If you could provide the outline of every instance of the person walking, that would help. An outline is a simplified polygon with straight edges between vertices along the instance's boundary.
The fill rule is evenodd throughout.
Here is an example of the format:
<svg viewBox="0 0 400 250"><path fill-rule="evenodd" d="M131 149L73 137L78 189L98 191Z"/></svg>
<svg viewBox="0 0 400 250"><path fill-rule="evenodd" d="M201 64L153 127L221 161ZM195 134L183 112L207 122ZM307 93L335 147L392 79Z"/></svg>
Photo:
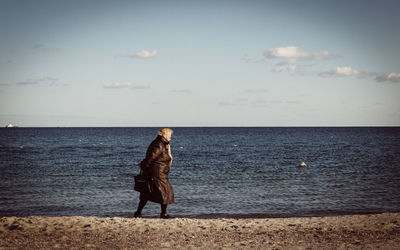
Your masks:
<svg viewBox="0 0 400 250"><path fill-rule="evenodd" d="M161 204L161 211L160 218L166 219L173 218L167 214L167 205L174 203L174 192L169 180L170 167L173 160L170 147L170 143L173 131L168 128L164 128L157 132L157 137L152 141L147 150L145 159L138 164L142 171L144 176L148 182L148 188L144 191L140 193L140 199L137 210L134 214L135 219L142 217L142 211L148 201L155 202Z"/></svg>

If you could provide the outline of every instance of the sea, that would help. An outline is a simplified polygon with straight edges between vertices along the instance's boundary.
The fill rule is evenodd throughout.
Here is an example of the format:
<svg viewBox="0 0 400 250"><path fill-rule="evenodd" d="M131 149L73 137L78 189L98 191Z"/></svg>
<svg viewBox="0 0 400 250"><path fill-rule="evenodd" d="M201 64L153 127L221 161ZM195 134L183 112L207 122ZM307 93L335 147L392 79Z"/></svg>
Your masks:
<svg viewBox="0 0 400 250"><path fill-rule="evenodd" d="M323 216L393 212L400 212L400 127L175 127L171 143L173 159L169 178L175 194L175 203L168 206L168 213L176 217L201 218L256 218L306 216ZM0 216L73 216L132 217L139 201L139 193L133 190L133 176L139 173L138 163L144 158L146 150L160 128L150 127L109 128L24 128L0 129ZM159 217L161 205L149 202L142 212L144 217ZM307 167L298 167L303 161Z"/></svg>

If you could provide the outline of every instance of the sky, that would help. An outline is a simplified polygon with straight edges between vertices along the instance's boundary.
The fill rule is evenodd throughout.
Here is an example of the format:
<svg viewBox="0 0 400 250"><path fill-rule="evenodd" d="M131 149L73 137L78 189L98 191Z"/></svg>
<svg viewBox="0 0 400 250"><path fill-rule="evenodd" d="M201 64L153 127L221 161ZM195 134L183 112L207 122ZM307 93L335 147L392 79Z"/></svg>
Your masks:
<svg viewBox="0 0 400 250"><path fill-rule="evenodd" d="M23 127L84 127L139 126L169 127L184 126L400 126L400 1L323 1L319 0L241 1L87 1L42 1L0 0L0 127L10 123Z"/></svg>

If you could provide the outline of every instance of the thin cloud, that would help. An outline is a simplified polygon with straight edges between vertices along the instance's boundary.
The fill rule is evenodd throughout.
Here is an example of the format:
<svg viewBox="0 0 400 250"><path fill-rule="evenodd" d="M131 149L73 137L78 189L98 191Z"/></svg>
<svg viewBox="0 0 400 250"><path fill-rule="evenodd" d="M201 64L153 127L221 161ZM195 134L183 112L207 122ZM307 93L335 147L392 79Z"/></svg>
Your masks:
<svg viewBox="0 0 400 250"><path fill-rule="evenodd" d="M294 65L298 64L298 61L315 61L327 59L337 58L341 56L331 54L329 51L325 50L319 51L312 53L304 51L299 48L295 46L288 46L284 47L271 48L263 53L264 58L262 60L250 58L246 57L241 59L248 63L257 63L262 62L266 63L270 60L279 59L280 61L275 66L279 66L272 71L276 72L290 72L295 71L295 67L290 67L285 65Z"/></svg>
<svg viewBox="0 0 400 250"><path fill-rule="evenodd" d="M400 73L395 73L391 72L393 73L380 73L380 74L376 76L375 80L378 82L387 82L400 83Z"/></svg>
<svg viewBox="0 0 400 250"><path fill-rule="evenodd" d="M293 104L299 104L304 102L302 101L297 99L293 99L289 98L290 99L261 99L253 101L250 103L254 106L261 106L281 104L285 105L286 104L290 105Z"/></svg>
<svg viewBox="0 0 400 250"><path fill-rule="evenodd" d="M7 83L0 83L0 87L6 87L10 85Z"/></svg>
<svg viewBox="0 0 400 250"><path fill-rule="evenodd" d="M47 84L51 86L57 86L57 83L58 79L53 77L52 77L47 76L36 79L27 79L24 81L18 82L15 84L20 85L34 85L43 84Z"/></svg>
<svg viewBox="0 0 400 250"><path fill-rule="evenodd" d="M283 47L271 48L264 52L264 57L269 60L280 59L276 64L276 68L272 69L273 72L284 73L294 72L298 74L306 74L305 68L310 67L315 65L314 62L326 59L336 58L337 56L332 55L329 51L325 50L314 52L306 52L295 46L289 46ZM312 64L303 64L307 61L308 62L312 61ZM301 63L298 62L301 61Z"/></svg>
<svg viewBox="0 0 400 250"><path fill-rule="evenodd" d="M140 51L137 53L136 52L136 57L143 58L149 58L154 57L158 54L157 50L154 50L150 52L151 51L142 50Z"/></svg>
<svg viewBox="0 0 400 250"><path fill-rule="evenodd" d="M105 89L117 89L128 88L132 87L132 83L130 82L122 82L124 83L116 82L111 82L107 83L104 83L103 86Z"/></svg>
<svg viewBox="0 0 400 250"><path fill-rule="evenodd" d="M45 44L41 43L37 44L35 44L32 46L32 50L36 51L45 52L52 52L60 50L59 48L51 47Z"/></svg>
<svg viewBox="0 0 400 250"><path fill-rule="evenodd" d="M261 99L257 99L255 100L243 98L237 98L237 99L229 101L222 101L217 104L222 107L231 106L244 106L259 107L263 107L273 105L290 105L304 103L302 102L304 101L293 98L285 99L265 99L267 98Z"/></svg>
<svg viewBox="0 0 400 250"><path fill-rule="evenodd" d="M145 50L141 50L135 54L129 54L121 55L117 55L117 57L135 58L139 58L146 59L154 57L158 55L158 51L156 50L149 51Z"/></svg>
<svg viewBox="0 0 400 250"><path fill-rule="evenodd" d="M308 54L299 50L300 49L294 46L287 46L289 47L285 47L271 48L263 54L267 58L273 59L271 58L282 58L289 59L305 57L309 56Z"/></svg>
<svg viewBox="0 0 400 250"><path fill-rule="evenodd" d="M135 85L131 82L109 82L103 84L103 88L108 89L120 89L129 88L139 90L144 90L151 89L151 86L149 85Z"/></svg>
<svg viewBox="0 0 400 250"><path fill-rule="evenodd" d="M37 50L39 50L45 48L45 45L43 44L34 44L32 47L32 49Z"/></svg>
<svg viewBox="0 0 400 250"><path fill-rule="evenodd" d="M320 51L313 53L306 52L299 49L298 47L294 46L287 46L289 47L285 47L271 48L264 53L264 56L268 59L274 59L276 58L281 59L285 59L288 64L292 64L296 62L297 59L303 59L320 60L331 57L332 55L326 50Z"/></svg>
<svg viewBox="0 0 400 250"><path fill-rule="evenodd" d="M362 74L362 72L353 68L348 66L343 66L345 67L337 67L328 71L321 72L319 75L323 77L334 77L351 76L357 76Z"/></svg>
<svg viewBox="0 0 400 250"><path fill-rule="evenodd" d="M15 83L18 85L36 85L40 83L38 80L27 79L27 80Z"/></svg>
<svg viewBox="0 0 400 250"><path fill-rule="evenodd" d="M281 66L274 69L273 68L273 72L292 72L296 70L296 65L291 65L287 66Z"/></svg>
<svg viewBox="0 0 400 250"><path fill-rule="evenodd" d="M43 77L37 80L42 83L46 83L50 85L51 86L58 86L57 82L58 80L59 79L52 77L47 76Z"/></svg>
<svg viewBox="0 0 400 250"><path fill-rule="evenodd" d="M276 66L280 66L291 65L296 64L297 60L296 62L296 59L289 59L287 60L278 62L277 64L276 62Z"/></svg>
<svg viewBox="0 0 400 250"><path fill-rule="evenodd" d="M344 66L346 67L337 67L328 71L325 71L318 74L319 76L324 77L343 77L356 76L361 79L369 79L374 77L377 82L387 82L400 83L400 73L395 73L393 72L389 73L385 73L367 72L361 71L348 66Z"/></svg>
<svg viewBox="0 0 400 250"><path fill-rule="evenodd" d="M368 79L375 78L375 81L380 82L387 82L400 83L400 73L390 72L392 73L385 73L367 72L356 69L349 66L339 66L326 71L314 71L306 70L306 68L314 66L317 61L327 59L338 58L342 56L332 55L329 51L325 50L314 52L313 53L304 51L295 46L283 47L271 48L264 52L264 57L269 60L276 59L280 59L272 71L281 73L294 72L299 75L317 75L321 77L333 78L342 77L350 77L355 76L360 79ZM303 61L312 61L312 64L306 65ZM302 63L298 63L301 59Z"/></svg>
<svg viewBox="0 0 400 250"><path fill-rule="evenodd" d="M45 81L50 82L54 82L58 80L57 78L46 76L47 77L43 77L38 80L40 81L44 81L47 82Z"/></svg>

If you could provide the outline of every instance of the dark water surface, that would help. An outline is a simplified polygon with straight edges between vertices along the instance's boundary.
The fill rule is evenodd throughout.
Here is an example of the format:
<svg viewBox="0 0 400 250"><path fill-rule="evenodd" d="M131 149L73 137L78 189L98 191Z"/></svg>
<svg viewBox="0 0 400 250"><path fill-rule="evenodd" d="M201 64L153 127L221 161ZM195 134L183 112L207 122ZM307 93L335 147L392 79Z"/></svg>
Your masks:
<svg viewBox="0 0 400 250"><path fill-rule="evenodd" d="M176 216L203 217L248 217L333 215L400 211L400 128L175 128L171 144L174 161L171 168L170 181L175 191L176 203L169 207L169 213ZM147 147L154 138L158 128L18 128L14 129L0 129L0 216L26 216L35 215L58 216L131 216L137 205L139 194L132 189L133 177L138 171L136 164L143 159ZM149 203L143 212L143 216L158 216L159 204ZM309 165L305 168L296 167L303 161Z"/></svg>

